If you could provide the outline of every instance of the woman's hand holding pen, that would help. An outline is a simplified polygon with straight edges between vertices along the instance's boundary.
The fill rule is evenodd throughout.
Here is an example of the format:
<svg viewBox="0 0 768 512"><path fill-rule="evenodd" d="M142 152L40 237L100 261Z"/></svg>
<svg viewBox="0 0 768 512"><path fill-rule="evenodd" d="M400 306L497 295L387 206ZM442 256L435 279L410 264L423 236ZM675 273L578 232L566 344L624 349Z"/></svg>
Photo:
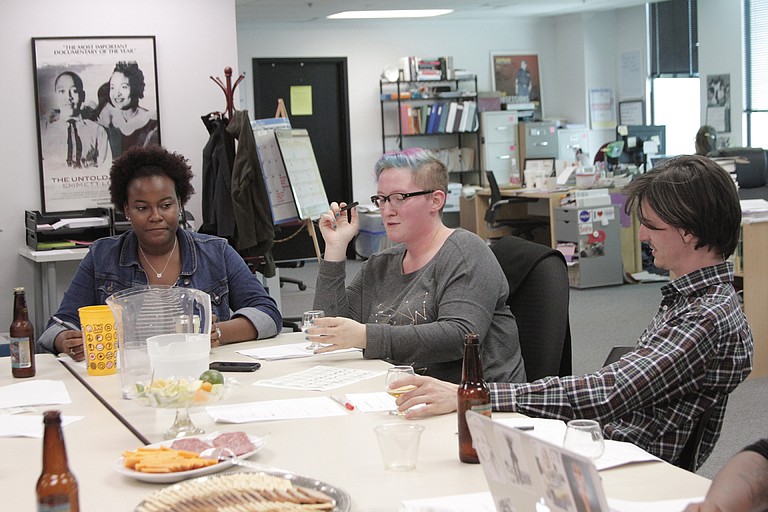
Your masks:
<svg viewBox="0 0 768 512"><path fill-rule="evenodd" d="M325 250L324 259L327 261L342 261L346 259L346 254L347 246L357 233L359 228L359 221L358 214L352 203L349 208L345 202L339 203L334 202L330 204L330 209L321 216L318 222L318 226L325 242ZM348 220L346 211L350 211L351 219Z"/></svg>
<svg viewBox="0 0 768 512"><path fill-rule="evenodd" d="M85 358L82 332L78 330L64 330L57 335L54 342L54 345L58 353L65 353L76 361L83 361Z"/></svg>

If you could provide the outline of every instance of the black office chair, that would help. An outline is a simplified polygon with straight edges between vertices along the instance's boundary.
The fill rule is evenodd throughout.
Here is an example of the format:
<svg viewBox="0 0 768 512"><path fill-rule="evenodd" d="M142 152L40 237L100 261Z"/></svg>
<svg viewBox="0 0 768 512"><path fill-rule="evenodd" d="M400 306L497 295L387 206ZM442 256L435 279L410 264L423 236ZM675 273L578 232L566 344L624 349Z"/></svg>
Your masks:
<svg viewBox="0 0 768 512"><path fill-rule="evenodd" d="M532 381L547 376L566 376L572 373L571 339L569 320L569 286L567 266L563 255L557 250L513 236L505 236L491 245L491 249L499 262L508 281L510 292L507 302L517 321L521 350L528 380Z"/></svg>
<svg viewBox="0 0 768 512"><path fill-rule="evenodd" d="M538 199L523 197L516 197L502 198L499 188L494 175L492 171L486 171L489 187L491 192L490 205L486 211L484 219L490 229L497 229L502 227L506 227L510 229L513 236L518 236L523 237L529 240L534 240L533 231L538 228L544 228L549 229L549 219L538 217L512 218L500 218L500 211L506 205L536 202Z"/></svg>

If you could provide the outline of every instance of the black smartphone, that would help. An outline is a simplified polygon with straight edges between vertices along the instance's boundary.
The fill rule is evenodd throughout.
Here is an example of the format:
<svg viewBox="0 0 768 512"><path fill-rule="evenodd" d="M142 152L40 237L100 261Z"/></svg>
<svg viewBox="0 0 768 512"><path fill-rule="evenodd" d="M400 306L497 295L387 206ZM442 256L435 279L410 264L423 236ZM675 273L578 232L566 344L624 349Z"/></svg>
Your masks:
<svg viewBox="0 0 768 512"><path fill-rule="evenodd" d="M210 362L209 368L213 370L217 370L221 372L252 372L258 370L262 365L258 362L241 362L219 361Z"/></svg>

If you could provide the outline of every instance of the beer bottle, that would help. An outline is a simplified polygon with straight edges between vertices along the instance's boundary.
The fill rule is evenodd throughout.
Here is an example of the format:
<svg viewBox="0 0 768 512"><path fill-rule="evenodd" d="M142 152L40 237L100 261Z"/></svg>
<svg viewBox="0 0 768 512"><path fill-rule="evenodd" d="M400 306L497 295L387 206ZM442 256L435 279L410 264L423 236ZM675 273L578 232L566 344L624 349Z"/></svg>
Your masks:
<svg viewBox="0 0 768 512"><path fill-rule="evenodd" d="M35 340L33 327L29 320L25 296L25 291L23 287L14 288L14 317L9 329L10 339L10 347L12 374L15 378L33 377L36 373L35 362Z"/></svg>
<svg viewBox="0 0 768 512"><path fill-rule="evenodd" d="M44 412L43 468L36 487L38 512L79 512L78 485L75 477L69 469L61 425L60 411L56 410Z"/></svg>
<svg viewBox="0 0 768 512"><path fill-rule="evenodd" d="M491 404L490 391L483 377L483 371L479 351L479 336L474 333L467 333L465 337L465 343L461 383L458 390L458 424L459 446L459 457L462 462L469 463L478 463L479 461L476 451L473 446L471 436L465 415L466 410L471 410L490 417L491 413Z"/></svg>

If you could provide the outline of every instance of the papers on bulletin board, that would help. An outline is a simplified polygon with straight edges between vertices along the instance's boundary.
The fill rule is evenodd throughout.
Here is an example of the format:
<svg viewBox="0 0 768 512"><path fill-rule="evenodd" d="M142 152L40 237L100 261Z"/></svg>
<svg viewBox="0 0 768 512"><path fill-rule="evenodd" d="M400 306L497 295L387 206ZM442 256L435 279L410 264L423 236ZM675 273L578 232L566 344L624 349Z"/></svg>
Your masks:
<svg viewBox="0 0 768 512"><path fill-rule="evenodd" d="M293 129L291 130L279 130L275 132L279 147L298 211L300 219L309 219L316 220L330 207L308 133L306 129Z"/></svg>
<svg viewBox="0 0 768 512"><path fill-rule="evenodd" d="M334 367L321 365L302 371L286 375L273 379L268 379L257 381L252 385L305 390L315 390L324 391L351 384L373 377L383 376L386 372Z"/></svg>
<svg viewBox="0 0 768 512"><path fill-rule="evenodd" d="M591 119L591 125L593 129L612 129L616 127L616 113L614 101L614 92L612 88L596 88L589 91Z"/></svg>
<svg viewBox="0 0 768 512"><path fill-rule="evenodd" d="M275 225L298 220L299 216L296 206L292 190L273 129L262 129L254 133L258 156L268 191L268 195ZM274 118L280 126L287 120L283 118Z"/></svg>

